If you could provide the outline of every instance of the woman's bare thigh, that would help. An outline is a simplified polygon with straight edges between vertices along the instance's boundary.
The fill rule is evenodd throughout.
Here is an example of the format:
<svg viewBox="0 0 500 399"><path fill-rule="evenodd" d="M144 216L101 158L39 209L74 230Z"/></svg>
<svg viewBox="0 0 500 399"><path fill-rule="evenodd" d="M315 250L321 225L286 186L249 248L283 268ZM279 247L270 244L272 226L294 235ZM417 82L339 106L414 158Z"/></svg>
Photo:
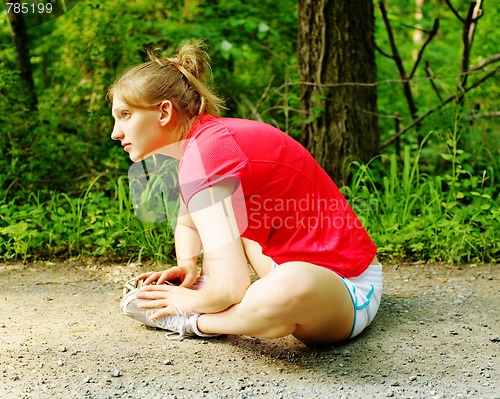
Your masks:
<svg viewBox="0 0 500 399"><path fill-rule="evenodd" d="M302 300L302 305L295 309L297 320L297 327L293 335L300 340L309 344L316 344L337 342L347 339L352 329L354 321L354 309L351 297L345 285L339 276L326 268L303 262L290 262L279 266L275 271L293 274L297 284L303 284L305 291L299 294Z"/></svg>

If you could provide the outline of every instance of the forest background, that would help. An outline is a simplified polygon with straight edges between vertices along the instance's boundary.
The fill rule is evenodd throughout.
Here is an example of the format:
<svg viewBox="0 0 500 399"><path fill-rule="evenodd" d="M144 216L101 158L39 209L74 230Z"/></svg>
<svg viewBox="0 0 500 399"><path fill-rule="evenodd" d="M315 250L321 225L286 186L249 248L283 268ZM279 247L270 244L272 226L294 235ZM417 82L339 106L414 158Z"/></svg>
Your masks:
<svg viewBox="0 0 500 399"><path fill-rule="evenodd" d="M216 91L228 102L227 116L257 119L273 124L299 140L304 120L301 115L297 44L298 17L296 1L173 0L152 2L147 0L119 0L111 2L67 1L73 8L57 18L26 20L34 90L24 92L7 12L0 15L0 258L23 260L73 258L92 256L103 260L173 262L173 239L170 223L151 223L135 216L128 175L130 163L122 148L110 139L113 121L105 92L117 75L127 67L142 62L147 46L159 47L169 56L181 42L191 38L204 38L209 47ZM464 93L461 67L464 19L470 7L470 1L391 0L379 3L385 6L394 36L391 41L379 5L375 2L375 30L377 77L377 113L380 132L380 154L367 163L345 158L345 174L338 184L377 244L381 259L457 263L500 262L500 205L500 135L498 119L498 47L500 6L486 0L476 22L467 85L478 85ZM394 43L408 72L420 60L410 80L403 78L390 55ZM407 80L418 110L413 116L402 89ZM427 44L437 18L440 26ZM441 107L446 98L454 99ZM424 116L416 125L414 119Z"/></svg>

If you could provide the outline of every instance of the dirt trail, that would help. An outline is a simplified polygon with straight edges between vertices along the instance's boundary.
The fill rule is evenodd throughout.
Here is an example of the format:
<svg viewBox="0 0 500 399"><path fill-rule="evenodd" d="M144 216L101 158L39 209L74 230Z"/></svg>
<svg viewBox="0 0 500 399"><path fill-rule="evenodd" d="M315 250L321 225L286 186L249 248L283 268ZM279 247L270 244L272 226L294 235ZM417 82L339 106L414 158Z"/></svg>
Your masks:
<svg viewBox="0 0 500 399"><path fill-rule="evenodd" d="M0 399L33 398L142 398L412 398L500 398L498 365L500 340L498 266L391 265L385 267L385 288L382 306L374 323L360 337L343 345L319 349L308 348L291 337L275 340L265 340L230 336L211 340L189 339L178 341L167 340L162 331L147 328L121 315L118 308L122 283L140 272L137 268L114 265L38 264L0 264Z"/></svg>

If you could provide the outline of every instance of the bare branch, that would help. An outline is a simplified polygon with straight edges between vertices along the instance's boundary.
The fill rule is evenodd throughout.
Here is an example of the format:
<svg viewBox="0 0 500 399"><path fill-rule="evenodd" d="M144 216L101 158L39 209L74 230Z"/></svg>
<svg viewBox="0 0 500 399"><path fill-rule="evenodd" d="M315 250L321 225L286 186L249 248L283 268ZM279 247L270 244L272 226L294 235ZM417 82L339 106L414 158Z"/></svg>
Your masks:
<svg viewBox="0 0 500 399"><path fill-rule="evenodd" d="M433 31L432 30L428 30L418 26L412 25L402 24L398 24L403 27L411 29L413 31L419 31L424 33L429 34Z"/></svg>
<svg viewBox="0 0 500 399"><path fill-rule="evenodd" d="M399 84L404 83L408 79L386 79L381 81L371 82L352 82L330 83L324 83L320 84L313 82L299 81L291 82L287 82L276 88L275 90L281 90L287 86L303 85L325 87L325 88L330 87L356 86L363 87L369 87L378 86L386 84ZM419 77L413 79L413 82L422 82L427 81L432 79L428 77ZM435 76L435 79L456 78L455 74L451 75ZM466 74L473 75L479 73L476 71L471 71Z"/></svg>
<svg viewBox="0 0 500 399"><path fill-rule="evenodd" d="M412 79L421 60L424 51L426 47L435 36L436 35L439 28L439 19L436 18L432 29L429 35L419 51L414 65L412 70L408 76L408 79Z"/></svg>
<svg viewBox="0 0 500 399"><path fill-rule="evenodd" d="M469 45L471 46L475 32L476 24L477 26L477 21L481 18L483 14L482 9L482 4L483 0L478 0L475 4L472 15L471 25L469 31Z"/></svg>
<svg viewBox="0 0 500 399"><path fill-rule="evenodd" d="M468 119L472 119L491 118L500 117L500 111L494 111L490 112L487 112L479 114L471 114L468 118Z"/></svg>
<svg viewBox="0 0 500 399"><path fill-rule="evenodd" d="M393 59L395 58L391 55L382 50L379 46L375 44L375 47L378 52L382 55L388 58Z"/></svg>
<svg viewBox="0 0 500 399"><path fill-rule="evenodd" d="M390 46L391 47L392 57L394 60L398 69L399 73L402 78L406 78L406 73L400 56L396 45L393 30L391 24L388 17L384 2L381 0L378 2L379 6L387 32Z"/></svg>
<svg viewBox="0 0 500 399"><path fill-rule="evenodd" d="M264 101L267 97L274 81L276 77L275 75L272 75L266 87L258 101L256 105L255 106L255 112L258 112L258 110Z"/></svg>
<svg viewBox="0 0 500 399"><path fill-rule="evenodd" d="M482 0L478 0L477 2L473 2L471 3L465 24L464 35L464 42L467 41L468 49L470 51L474 37L478 19L482 16Z"/></svg>
<svg viewBox="0 0 500 399"><path fill-rule="evenodd" d="M240 94L240 97L244 104L245 103L251 111L252 118L257 120L258 121L263 122L263 119L258 110L250 100L245 94Z"/></svg>
<svg viewBox="0 0 500 399"><path fill-rule="evenodd" d="M443 101L443 99L434 81L435 77L435 73L434 72L430 67L428 62L426 59L425 64L425 70L427 75L430 79L430 82L433 89L437 96L440 101Z"/></svg>
<svg viewBox="0 0 500 399"><path fill-rule="evenodd" d="M449 8L456 17L463 23L466 21L460 16L460 14L458 12L453 6L450 1L451 0L445 0Z"/></svg>
<svg viewBox="0 0 500 399"><path fill-rule="evenodd" d="M468 10L466 18L464 22L464 26L462 34L462 40L463 50L461 64L461 73L467 72L469 64L470 54L470 45L471 43L469 39L469 34L472 22L473 15L475 6L475 3L471 3ZM465 80L461 86L465 86Z"/></svg>
<svg viewBox="0 0 500 399"><path fill-rule="evenodd" d="M482 15L482 0L478 0L477 2L472 2L469 7L467 16L464 22L464 26L462 36L462 40L463 50L460 70L462 73L462 78L458 88L459 98L459 103L462 103L463 97L462 88L466 87L468 75L466 74L469 70L470 56L471 49L477 23L476 22L480 15Z"/></svg>
<svg viewBox="0 0 500 399"><path fill-rule="evenodd" d="M500 61L500 53L499 53L487 58L479 63L473 66L468 69L468 72L476 72L488 65L495 62Z"/></svg>
<svg viewBox="0 0 500 399"><path fill-rule="evenodd" d="M396 45L392 28L387 13L383 0L379 0L378 3L387 32L393 58L399 72L402 82L403 92L407 102L410 114L413 119L417 118L417 110L411 89L408 77L406 74L402 60L400 56Z"/></svg>
<svg viewBox="0 0 500 399"><path fill-rule="evenodd" d="M380 149L384 148L389 145L395 141L405 133L412 128L416 126L433 113L457 98L458 96L454 95L449 97L443 101L435 107L427 111L426 113L415 119L409 124L403 128L388 140L381 144ZM464 89L462 94L464 94L480 85L485 81L496 74L500 69L500 68L495 68L497 69L491 71L475 82L470 86Z"/></svg>

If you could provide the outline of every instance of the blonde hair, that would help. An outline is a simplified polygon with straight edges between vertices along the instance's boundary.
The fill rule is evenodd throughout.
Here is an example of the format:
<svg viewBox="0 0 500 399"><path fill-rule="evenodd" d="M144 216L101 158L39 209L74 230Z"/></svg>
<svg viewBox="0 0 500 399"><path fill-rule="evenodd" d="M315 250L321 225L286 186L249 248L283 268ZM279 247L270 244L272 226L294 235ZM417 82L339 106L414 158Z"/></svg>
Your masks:
<svg viewBox="0 0 500 399"><path fill-rule="evenodd" d="M207 83L206 76L210 68L207 55L203 41L191 41L178 48L174 56L167 58L158 57L153 49L148 50L149 61L129 69L112 84L107 95L112 102L114 97L136 108L149 108L159 105L165 100L171 101L176 111L180 114L183 121L183 126L179 135L179 139L188 133L190 127L199 115L204 113L216 116L220 116L220 111L224 106L224 101L215 94Z"/></svg>

